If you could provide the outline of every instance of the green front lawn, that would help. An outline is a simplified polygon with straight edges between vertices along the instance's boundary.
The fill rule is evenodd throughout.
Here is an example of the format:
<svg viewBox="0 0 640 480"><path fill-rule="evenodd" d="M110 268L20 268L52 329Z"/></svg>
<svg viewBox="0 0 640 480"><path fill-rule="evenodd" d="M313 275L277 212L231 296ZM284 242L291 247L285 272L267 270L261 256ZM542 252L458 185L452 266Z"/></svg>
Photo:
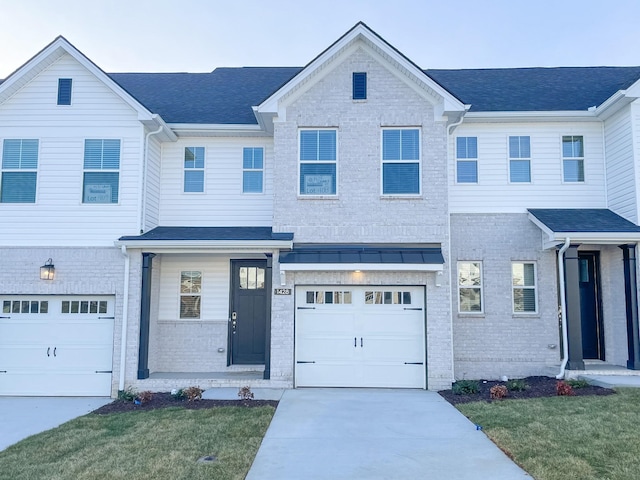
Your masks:
<svg viewBox="0 0 640 480"><path fill-rule="evenodd" d="M504 451L537 480L635 480L640 478L640 389L620 389L615 396L558 397L521 400L507 400L490 403L479 402L457 405L458 409L475 423L481 425L486 434Z"/></svg>
<svg viewBox="0 0 640 480"><path fill-rule="evenodd" d="M29 438L0 452L0 479L137 479L244 479L252 463L275 410L271 405L251 408L224 407L196 410L169 408L148 411L99 415L91 414L71 421L57 428ZM216 463L196 463L199 458L213 455L217 457Z"/></svg>

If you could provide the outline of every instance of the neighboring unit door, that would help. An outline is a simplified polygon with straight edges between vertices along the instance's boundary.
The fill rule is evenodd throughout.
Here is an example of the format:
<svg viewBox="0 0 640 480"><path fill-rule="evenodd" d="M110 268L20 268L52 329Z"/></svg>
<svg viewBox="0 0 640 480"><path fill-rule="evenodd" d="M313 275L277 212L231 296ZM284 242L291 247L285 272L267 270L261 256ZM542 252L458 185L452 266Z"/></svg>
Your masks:
<svg viewBox="0 0 640 480"><path fill-rule="evenodd" d="M266 286L266 261L256 260L245 260L241 261L232 261L231 310L231 325L230 330L231 342L231 364L264 364L265 360L266 316L267 295Z"/></svg>
<svg viewBox="0 0 640 480"><path fill-rule="evenodd" d="M604 335L601 315L599 273L599 257L597 252L579 252L579 277L582 337L583 359L597 359L604 360Z"/></svg>
<svg viewBox="0 0 640 480"><path fill-rule="evenodd" d="M33 396L107 396L111 394L114 313L114 297L94 296L0 296L0 391L0 395Z"/></svg>
<svg viewBox="0 0 640 480"><path fill-rule="evenodd" d="M296 386L420 388L426 388L426 371L424 287L414 286L356 286L334 285L301 287L296 288L295 348L296 354Z"/></svg>

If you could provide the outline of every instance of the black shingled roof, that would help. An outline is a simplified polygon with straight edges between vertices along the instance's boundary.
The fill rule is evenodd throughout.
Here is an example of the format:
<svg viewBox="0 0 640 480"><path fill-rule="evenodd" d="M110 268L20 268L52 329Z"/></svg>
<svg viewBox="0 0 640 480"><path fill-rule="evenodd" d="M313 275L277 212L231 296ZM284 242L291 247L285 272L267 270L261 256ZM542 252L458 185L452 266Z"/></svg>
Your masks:
<svg viewBox="0 0 640 480"><path fill-rule="evenodd" d="M118 240L123 241L207 241L264 241L283 240L288 241L293 239L293 233L274 233L271 227L185 227L179 226L173 227L159 226L139 236L123 236Z"/></svg>
<svg viewBox="0 0 640 480"><path fill-rule="evenodd" d="M621 233L640 233L640 227L618 215L612 211L607 209L529 209L528 211L553 232L574 232Z"/></svg>

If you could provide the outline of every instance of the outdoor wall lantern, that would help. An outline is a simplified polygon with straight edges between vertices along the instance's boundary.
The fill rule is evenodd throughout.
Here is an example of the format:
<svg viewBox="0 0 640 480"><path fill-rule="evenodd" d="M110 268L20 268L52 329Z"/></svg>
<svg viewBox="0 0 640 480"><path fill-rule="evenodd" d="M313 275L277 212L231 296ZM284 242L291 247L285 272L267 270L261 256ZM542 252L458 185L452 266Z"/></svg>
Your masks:
<svg viewBox="0 0 640 480"><path fill-rule="evenodd" d="M40 279L45 280L53 280L54 278L55 268L52 262L52 258L49 258L45 263L44 265L40 267Z"/></svg>

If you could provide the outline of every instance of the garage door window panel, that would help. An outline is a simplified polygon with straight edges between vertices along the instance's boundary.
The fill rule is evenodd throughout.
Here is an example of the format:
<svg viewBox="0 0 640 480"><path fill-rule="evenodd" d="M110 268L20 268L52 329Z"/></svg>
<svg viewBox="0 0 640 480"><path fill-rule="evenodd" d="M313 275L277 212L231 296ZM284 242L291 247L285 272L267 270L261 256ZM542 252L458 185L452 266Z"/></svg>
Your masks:
<svg viewBox="0 0 640 480"><path fill-rule="evenodd" d="M3 300L3 306L2 311L6 314L13 313L17 314L24 313L22 314L33 313L41 313L45 314L48 313L48 301L35 301Z"/></svg>
<svg viewBox="0 0 640 480"><path fill-rule="evenodd" d="M365 291L365 304L411 304L411 292L407 291Z"/></svg>
<svg viewBox="0 0 640 480"><path fill-rule="evenodd" d="M352 291L326 291L322 290L320 291L306 291L306 304L352 304Z"/></svg>

